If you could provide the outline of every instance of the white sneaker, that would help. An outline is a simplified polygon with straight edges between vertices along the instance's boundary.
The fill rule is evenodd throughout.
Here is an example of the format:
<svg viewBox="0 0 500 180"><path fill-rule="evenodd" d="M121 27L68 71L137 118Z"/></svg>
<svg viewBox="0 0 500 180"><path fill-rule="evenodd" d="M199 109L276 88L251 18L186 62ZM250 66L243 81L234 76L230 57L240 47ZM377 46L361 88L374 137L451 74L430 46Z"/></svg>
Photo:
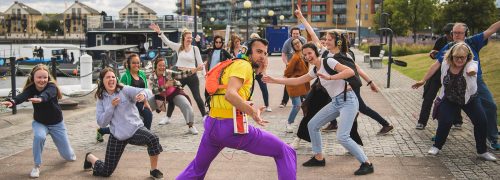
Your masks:
<svg viewBox="0 0 500 180"><path fill-rule="evenodd" d="M40 173L39 167L34 167L31 172L30 175L31 178L38 178Z"/></svg>
<svg viewBox="0 0 500 180"><path fill-rule="evenodd" d="M272 111L271 107L267 106L265 109L266 112L272 112Z"/></svg>
<svg viewBox="0 0 500 180"><path fill-rule="evenodd" d="M296 137L291 144L291 147L296 150L299 149L300 145L300 143L301 139L297 137Z"/></svg>
<svg viewBox="0 0 500 180"><path fill-rule="evenodd" d="M168 117L163 118L158 124L161 125L169 124L170 122L170 118Z"/></svg>
<svg viewBox="0 0 500 180"><path fill-rule="evenodd" d="M293 133L293 131L294 129L292 124L287 124L286 127L286 132L289 133Z"/></svg>
<svg viewBox="0 0 500 180"><path fill-rule="evenodd" d="M429 149L428 154L433 155L437 155L438 154L440 150L437 148L433 146Z"/></svg>
<svg viewBox="0 0 500 180"><path fill-rule="evenodd" d="M479 157L487 161L496 161L497 159L494 155L488 152L486 152L482 154L478 154Z"/></svg>
<svg viewBox="0 0 500 180"><path fill-rule="evenodd" d="M197 135L198 133L197 129L193 126L189 128L189 133L194 134L192 135Z"/></svg>

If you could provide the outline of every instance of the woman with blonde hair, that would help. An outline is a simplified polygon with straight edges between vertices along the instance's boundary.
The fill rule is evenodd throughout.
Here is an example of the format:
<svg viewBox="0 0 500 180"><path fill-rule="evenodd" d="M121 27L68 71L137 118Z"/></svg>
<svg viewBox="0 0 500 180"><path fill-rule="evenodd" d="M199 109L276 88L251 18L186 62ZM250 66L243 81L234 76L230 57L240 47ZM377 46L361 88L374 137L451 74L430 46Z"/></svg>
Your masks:
<svg viewBox="0 0 500 180"><path fill-rule="evenodd" d="M238 54L242 53L242 50L243 46L241 44L241 38L236 34L232 34L234 35L231 35L229 43L229 53L234 57L232 58L237 57Z"/></svg>
<svg viewBox="0 0 500 180"><path fill-rule="evenodd" d="M63 114L57 100L62 98L61 92L54 79L50 74L47 66L42 64L38 64L31 71L23 89L22 93L7 101L2 102L2 104L8 107L12 107L29 100L33 105L33 115L34 121L32 122L33 134L34 135L33 144L34 167L30 173L30 177L35 178L39 177L42 160L42 154L47 134L50 134L61 156L68 161L75 161L76 159L75 153L71 147L68 137L65 125L63 121Z"/></svg>
<svg viewBox="0 0 500 180"><path fill-rule="evenodd" d="M151 24L149 27L157 33L162 40L164 44L177 52L177 61L175 65L179 70L185 70L196 69L199 65L203 65L203 63L200 51L198 47L192 45L193 37L191 32L186 29L182 32L181 37L181 42L177 43L170 41L161 30L157 24ZM205 105L200 93L199 87L200 85L198 77L195 73L187 78L181 80L182 88L187 84L190 89L202 116L206 115ZM203 69L202 71L202 75L205 76L207 70Z"/></svg>
<svg viewBox="0 0 500 180"><path fill-rule="evenodd" d="M467 44L461 42L452 46L446 53L444 59L441 63L441 80L442 86L439 95L436 99L438 105L434 104L436 112L432 115L438 119L438 125L435 142L428 152L430 155L437 155L444 145L452 125L456 117L459 117L462 109L470 119L474 127L474 135L476 143L476 150L479 157L488 161L496 161L496 157L487 151L486 139L487 137L487 119L480 100L477 95L477 80L478 62L473 60L474 56L470 48ZM416 82L412 87L415 89L423 85L430 77L427 74L423 81Z"/></svg>

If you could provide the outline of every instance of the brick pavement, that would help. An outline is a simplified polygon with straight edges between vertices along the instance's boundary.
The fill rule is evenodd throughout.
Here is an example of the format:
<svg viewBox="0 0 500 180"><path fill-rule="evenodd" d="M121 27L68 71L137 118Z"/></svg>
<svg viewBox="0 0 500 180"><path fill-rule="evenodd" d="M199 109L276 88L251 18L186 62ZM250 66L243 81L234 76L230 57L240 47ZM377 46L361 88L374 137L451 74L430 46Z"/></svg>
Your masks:
<svg viewBox="0 0 500 180"><path fill-rule="evenodd" d="M387 69L384 64L384 69L370 69L367 64L358 60L359 65L368 73L381 89L381 93L371 93L367 87L362 88L362 95L366 103L378 112L396 127L392 135L380 136L376 135L381 127L377 122L363 115L359 117L359 132L365 144L364 149L369 158L384 162L395 162L394 158L403 165L410 165L416 162L422 163L423 167L413 168L418 171L427 172L429 168L425 168L426 161L431 168L433 163L442 164L448 169L437 172L445 174L451 172L454 177L459 179L472 178L499 178L496 172L500 169L499 164L478 160L475 156L475 151L470 122L466 120L462 130L452 130L443 151L436 157L428 156L426 152L432 143L430 139L436 126L435 122L431 120L425 131L419 131L414 129L420 107L422 90L414 90L409 87L414 81L396 71L392 71L391 89L385 88L385 84ZM167 153L167 157L176 157L175 153L186 153L194 157L203 129L200 116L198 111L195 107L196 126L200 132L200 136L187 134L187 127L179 110L175 110L172 123L158 127L157 123L166 113L154 114L152 130L160 137L160 141ZM105 143L95 143L95 130L97 126L95 122L95 109L92 105L92 101L88 101L81 109L70 112L66 110L64 115L68 131L73 148L80 153L92 151L101 153L105 151ZM0 136L0 163L19 153L26 155L24 164L31 164L32 158L30 154L25 152L31 148L32 138L30 117L25 115L14 125L1 129L3 133L8 131L11 135ZM285 108L278 108L284 87L280 85L269 85L270 93L270 102L273 112L264 112L263 117L271 122L264 129L271 132L287 142L291 142L295 135L283 132L290 108L290 104ZM357 166L355 160L351 159L342 164L335 164L336 160L347 158L346 151L336 140L334 133L323 134L324 151L327 156L327 162L335 163L330 168L343 167L348 173L342 172L349 175ZM270 68L267 72L272 76L281 76L284 66L279 57L270 57ZM296 152L299 156L298 164L300 165L311 152L311 144L302 141L302 147ZM256 86L254 102L263 105L260 90ZM144 152L144 147L128 146L127 151L134 153ZM48 140L46 144L47 149L55 149L52 140ZM234 156L244 158L246 153L237 150ZM444 174L434 174L430 173L428 177L436 178ZM302 116L300 112L296 119L297 126ZM20 173L24 176L29 170L29 166ZM376 169L376 175L367 177L382 178ZM376 164L375 168L386 166L386 163ZM234 151L227 149L223 151L226 155ZM1 120L12 116L2 114ZM391 173L397 178L399 170ZM343 164L350 164L346 170ZM356 59L363 58L358 54ZM411 179L418 176L407 176ZM301 173L301 168L299 168L299 178ZM265 166L269 168L275 168L272 166ZM386 173L391 174L389 169ZM440 162L435 162L436 158Z"/></svg>

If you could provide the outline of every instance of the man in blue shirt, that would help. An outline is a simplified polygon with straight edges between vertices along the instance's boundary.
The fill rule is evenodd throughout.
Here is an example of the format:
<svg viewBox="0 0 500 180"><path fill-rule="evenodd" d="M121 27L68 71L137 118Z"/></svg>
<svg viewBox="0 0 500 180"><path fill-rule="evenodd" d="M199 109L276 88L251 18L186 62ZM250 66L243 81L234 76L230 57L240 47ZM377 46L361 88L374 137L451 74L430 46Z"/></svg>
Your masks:
<svg viewBox="0 0 500 180"><path fill-rule="evenodd" d="M455 23L452 32L454 42L448 44L440 50L436 56L437 60L431 67L423 78L424 79L416 83L423 83L427 80L438 70L446 52L454 43L460 42L464 42L470 46L472 51L474 55L474 60L478 62L479 66L477 82L478 90L478 96L480 99L487 118L488 128L488 135L487 140L489 140L489 147L495 150L500 150L500 145L497 141L498 137L497 118L497 107L492 95L484 81L482 77L482 72L481 65L479 57L479 51L488 43L488 39L493 33L497 32L500 28L500 21L493 24L485 31L466 38L468 30L467 25L463 23Z"/></svg>

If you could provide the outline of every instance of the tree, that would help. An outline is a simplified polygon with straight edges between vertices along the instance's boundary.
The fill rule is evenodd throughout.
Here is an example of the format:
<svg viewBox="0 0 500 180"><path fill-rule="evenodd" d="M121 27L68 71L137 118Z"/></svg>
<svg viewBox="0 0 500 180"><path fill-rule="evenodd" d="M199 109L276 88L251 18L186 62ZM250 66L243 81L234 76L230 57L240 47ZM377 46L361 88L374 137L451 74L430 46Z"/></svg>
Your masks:
<svg viewBox="0 0 500 180"><path fill-rule="evenodd" d="M411 30L414 36L414 42L416 42L416 32L425 28L425 27L432 26L432 20L435 14L436 7L438 0L384 0L384 12L390 15L389 19L388 26L394 31L395 35L406 35ZM380 24L379 19L380 15L380 11L378 9L375 19L376 29L380 28Z"/></svg>
<svg viewBox="0 0 500 180"><path fill-rule="evenodd" d="M43 20L41 20L37 22L35 26L37 26L35 27L41 31L43 32L41 33L47 32L49 28L47 21Z"/></svg>
<svg viewBox="0 0 500 180"><path fill-rule="evenodd" d="M56 32L62 32L61 24L60 24L59 20L55 19L52 19L48 21L48 31L52 33L53 35Z"/></svg>
<svg viewBox="0 0 500 180"><path fill-rule="evenodd" d="M477 33L486 30L493 22L497 21L498 13L495 7L495 0L449 0L442 3L442 8L441 12L438 17L438 21L443 27L446 23L455 22L462 22L467 24L469 29L469 36L473 33Z"/></svg>

